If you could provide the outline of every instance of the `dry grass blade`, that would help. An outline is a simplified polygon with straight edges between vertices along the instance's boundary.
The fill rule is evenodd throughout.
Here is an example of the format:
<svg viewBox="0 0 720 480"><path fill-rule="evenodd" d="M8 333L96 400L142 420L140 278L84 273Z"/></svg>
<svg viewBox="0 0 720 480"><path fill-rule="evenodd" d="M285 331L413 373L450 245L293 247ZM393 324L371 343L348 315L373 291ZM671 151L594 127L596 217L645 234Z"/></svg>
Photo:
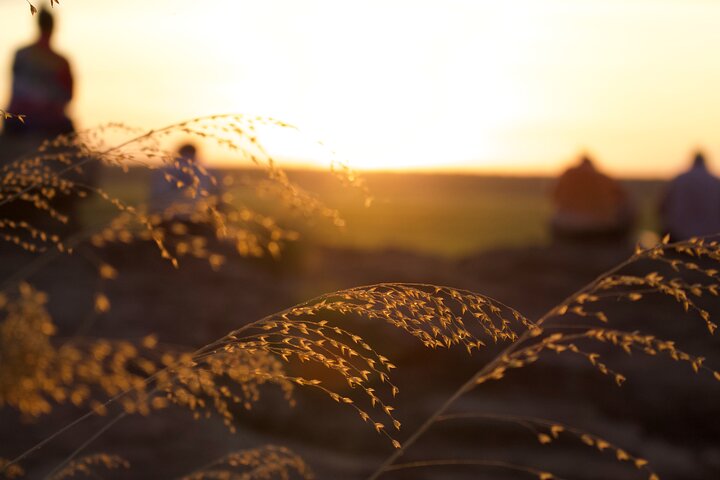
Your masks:
<svg viewBox="0 0 720 480"><path fill-rule="evenodd" d="M239 405L248 410L260 399L260 388L266 384L273 384L283 391L285 400L291 405L295 405L292 395L295 381L287 375L281 362L268 352L241 349L227 350L210 355L184 355L177 359L172 356L166 356L163 360L169 367L160 371L153 377L156 389L165 396L155 396L151 402L152 408L164 408L168 402L187 408L194 412L195 419L203 415L208 416L213 412L221 416L225 424L231 431L235 431L234 418L232 405Z"/></svg>
<svg viewBox="0 0 720 480"><path fill-rule="evenodd" d="M191 353L158 348L157 339L148 337L135 346L132 342L75 338L56 347L52 341L56 328L45 308L46 295L23 282L16 296L0 295L0 314L4 314L0 327L0 405L8 405L27 415L36 417L51 412L53 402L62 403L69 402L77 406L90 405L97 413L104 414L107 407L93 398L100 393L110 397L119 396L118 401L126 413L149 414L151 410L166 407L169 402L185 406L196 412L211 408L221 415L231 428L232 422L229 404L236 403L248 408L260 399L260 386L269 383L277 384L285 393L286 399L291 403L292 385L286 381L282 363L268 353L227 352L193 361ZM164 393L164 398L158 396L157 391ZM228 381L236 388L225 386Z"/></svg>
<svg viewBox="0 0 720 480"><path fill-rule="evenodd" d="M99 478L95 470L102 468L108 470L112 470L122 468L126 469L131 466L127 461L117 455L101 454L94 454L79 458L71 462L61 470L49 477L48 480L64 480L69 478L86 477Z"/></svg>
<svg viewBox="0 0 720 480"><path fill-rule="evenodd" d="M13 463L9 460L5 458L0 458L0 478L9 479L14 479L19 478L25 475L25 472L21 466Z"/></svg>
<svg viewBox="0 0 720 480"><path fill-rule="evenodd" d="M264 179L254 180L256 194L270 194L282 204L306 217L325 217L338 227L345 224L339 213L289 179L258 140L258 129L273 128L297 130L294 126L273 119L236 114L200 117L146 132L116 123L57 137L42 144L36 152L28 154L0 167L0 207L9 204L31 212L35 223L27 219L3 218L0 213L0 239L15 244L28 251L41 252L50 244L63 251L67 250L56 230L70 221L65 204L92 194L115 207L122 216L112 227L93 237L94 243L103 244L117 239L126 243L137 237L154 241L164 257L175 263L195 238L186 239L181 247L166 246L167 239L173 236L166 226L170 218L187 217L195 223L207 225L207 230L219 239L232 242L241 255L260 256L267 252L274 256L279 255L283 242L296 239L297 234L278 227L272 218L259 214L242 205L233 205L234 198L230 193L214 194L219 180L201 165L186 166L165 144L190 139L214 143L241 162L248 162L264 171ZM169 205L161 212L149 212L141 206L128 204L93 185L91 172L98 162L121 167L137 166L152 170L166 168L165 180L188 199L192 199L190 212L176 211L181 205ZM332 171L343 182L361 190L369 201L363 181L341 162L334 160ZM124 138L108 145L106 137ZM214 266L223 261L216 255ZM221 179L232 183L232 177Z"/></svg>
<svg viewBox="0 0 720 480"><path fill-rule="evenodd" d="M310 468L302 458L287 448L281 446L267 445L257 448L233 452L214 461L179 479L184 480L225 479L230 480L277 479L288 480L292 478L300 478L308 480L315 478Z"/></svg>
<svg viewBox="0 0 720 480"><path fill-rule="evenodd" d="M137 374L133 368L146 362L141 357L137 348L129 342L118 341L70 342L57 347L53 345L52 337L57 330L45 307L47 296L25 283L21 283L16 297L0 294L0 314L4 317L0 325L0 361L4 367L0 371L0 405L11 405L24 414L37 417L52 410L51 402L68 402L80 406L90 401L92 389L98 388L110 396L125 389L136 388L135 402L145 404L144 395L138 387L144 384L145 375Z"/></svg>
<svg viewBox="0 0 720 480"><path fill-rule="evenodd" d="M600 326L612 322L605 309L607 301L622 299L641 304L643 299L656 295L669 297L681 306L684 312L691 312L706 324L708 331L713 335L718 325L710 319L710 312L697 303L702 295L717 296L720 288L717 265L720 260L720 243L710 239L692 239L686 242L662 243L648 249L638 250L630 259L606 274L601 276L554 308L537 322L538 329L492 363L492 368L476 379L478 384L490 379L500 379L508 369L521 367L537 361L541 353L548 351L559 353L567 352L584 356L602 374L612 376L619 386L626 380L624 375L611 369L601 361L599 353L583 350L578 343L583 340L609 344L620 348L628 354L634 351L653 356L663 353L676 361L688 362L696 373L703 369L720 379L720 373L703 365L704 358L692 355L676 348L673 341L659 339L652 335L636 331L628 332ZM693 276L692 283L681 277L668 277L656 271L642 275L622 273L624 268L639 262L669 266L672 271ZM558 322L565 317L573 318L572 324Z"/></svg>
<svg viewBox="0 0 720 480"><path fill-rule="evenodd" d="M329 314L351 314L386 322L413 335L425 345L432 348L460 345L469 351L484 346L486 342L512 341L517 338L514 327L533 328L532 324L518 312L487 297L452 288L415 284L382 284L331 293L242 327L204 349L195 359L206 361L220 355L245 353L252 355L266 353L287 361L312 362L340 375L350 389L347 395L338 393L327 387L321 379L288 376L284 379L297 385L318 389L335 401L354 408L363 421L370 422L376 431L387 436L397 449L401 445L387 430L381 417L385 417L397 431L401 424L395 417L389 399L398 393L398 388L391 382L390 373L395 366L360 337L333 323Z"/></svg>
<svg viewBox="0 0 720 480"><path fill-rule="evenodd" d="M290 181L258 141L257 127L295 128L272 119L239 115L217 115L189 120L145 133L118 123L58 137L43 143L37 151L0 166L0 207L17 202L40 213L42 229L24 220L0 219L0 238L33 252L43 252L49 244L61 252L70 251L57 234L47 232L47 218L63 225L71 219L54 206L56 197L85 197L90 193L114 206L119 214L109 226L90 238L93 245L100 248L112 242L127 243L137 239L155 241L162 255L176 265L180 256L205 258L214 269L223 264L224 257L210 249L204 233L233 244L241 256L279 255L284 242L296 239L297 233L280 228L273 219L242 206L230 206L228 195L213 195L206 186L218 184L216 179L199 164L190 169L162 145L173 136L209 140L264 169L267 178L256 187L267 191L271 185L275 196L298 213L327 217L337 226L344 224L338 213ZM137 413L144 415L173 403L192 409L197 417L214 411L220 414L229 428L233 429L232 403L248 408L260 399L260 386L271 382L279 386L291 404L293 385L313 384L303 378L287 376L274 351L230 350L202 356L181 352L153 351L156 341L138 348L131 343L73 338L57 348L52 339L56 329L45 307L46 295L21 282L18 295L10 291L0 297L0 312L4 315L0 324L0 359L5 367L0 374L0 405L7 404L35 417L50 412L53 402L92 406L92 414L106 414L109 403L119 404L124 414ZM133 165L154 169L164 166L179 174L166 173L165 180L195 202L169 205L164 211L150 213L142 207L129 204L78 178L86 167L99 161L124 168ZM362 188L362 182L343 164L334 161L333 173L348 184ZM118 272L106 262L96 262L101 279L114 279ZM101 292L96 293L95 309L102 313L111 308L108 298ZM203 235L187 231L187 224L173 220L180 217L205 228ZM112 132L131 137L108 145L104 138ZM104 403L92 399L100 392L112 399ZM34 362L24 361L30 350ZM15 467L3 465L6 472ZM8 284L9 288L23 276Z"/></svg>
<svg viewBox="0 0 720 480"><path fill-rule="evenodd" d="M387 472L394 471L434 467L447 467L472 466L513 471L526 474L531 475L540 480L564 480L563 478L556 476L551 473L530 467L506 462L489 460L465 459L440 459L436 460L427 460L396 464L394 464L386 469Z"/></svg>
<svg viewBox="0 0 720 480"><path fill-rule="evenodd" d="M539 443L545 445L550 444L564 435L569 435L576 438L583 444L600 452L610 452L617 461L626 462L633 465L636 469L641 470L652 480L658 478L657 474L650 466L647 460L632 455L623 449L605 439L575 427L556 421L529 416L497 414L474 412L462 412L451 414L442 415L437 418L438 422L473 419L512 423L525 428L535 435ZM560 478L554 476L552 478Z"/></svg>
<svg viewBox="0 0 720 480"><path fill-rule="evenodd" d="M516 330L534 329L534 325L519 312L489 297L464 290L432 285L399 283L384 283L365 287L358 287L325 295L309 303L298 306L285 313L285 317L315 316L324 311L345 314L353 314L371 319L382 320L413 335L429 348L448 347L461 344L469 351L485 346L485 341L500 342L517 340Z"/></svg>
<svg viewBox="0 0 720 480"><path fill-rule="evenodd" d="M538 361L542 354L549 352L561 353L567 352L584 356L595 369L603 374L612 376L619 386L627 379L623 374L613 370L599 360L599 354L581 349L578 342L585 340L593 343L606 343L617 347L628 353L635 351L652 356L664 354L675 360L689 363L695 372L706 370L720 382L720 373L703 365L704 358L692 355L677 349L672 341L661 340L652 335L591 326L587 322L610 323L609 313L600 309L603 300L625 298L637 303L647 295L653 293L671 297L683 307L684 312L693 311L705 322L710 333L714 333L716 325L710 318L710 313L696 304L692 297L699 298L705 291L716 297L719 288L717 264L720 260L720 243L711 239L692 239L685 242L670 243L664 242L648 249L638 249L629 259L604 273L551 309L534 323L527 321L528 328L497 356L484 366L463 385L412 434L402 447L394 452L368 479L375 480L385 472L392 470L395 462L407 449L444 415L457 399L486 381L502 379L509 369L520 368ZM656 271L643 276L623 274L623 269L640 262L668 265L676 272L690 272L699 278L690 283L681 278L667 279ZM570 325L557 322L569 314L580 320ZM617 456L619 461L633 458L621 448ZM594 436L586 436L586 443L596 445ZM659 476L649 470L649 478L654 480ZM646 462L639 458L640 469Z"/></svg>
<svg viewBox="0 0 720 480"><path fill-rule="evenodd" d="M16 114L0 109L0 116L3 120L7 120L16 119L23 124L27 115L21 114Z"/></svg>

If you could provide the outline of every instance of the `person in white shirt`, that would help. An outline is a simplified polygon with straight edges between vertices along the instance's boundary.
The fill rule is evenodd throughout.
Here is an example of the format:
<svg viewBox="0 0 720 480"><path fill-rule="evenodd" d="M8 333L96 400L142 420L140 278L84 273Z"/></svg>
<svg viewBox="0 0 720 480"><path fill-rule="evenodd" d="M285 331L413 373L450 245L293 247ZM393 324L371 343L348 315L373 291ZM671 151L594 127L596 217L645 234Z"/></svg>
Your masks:
<svg viewBox="0 0 720 480"><path fill-rule="evenodd" d="M702 152L697 152L694 157L692 167L672 180L667 187L660 205L660 211L663 233L669 234L672 240L685 240L690 238L720 233L720 180L707 169L705 158Z"/></svg>
<svg viewBox="0 0 720 480"><path fill-rule="evenodd" d="M149 207L149 213L161 215L165 221L177 221L193 223L198 215L202 216L203 202L212 201L216 204L220 199L214 198L220 195L220 189L214 182L210 173L203 168L197 156L197 148L191 144L184 144L179 148L177 157L173 165L167 165L153 171L150 184Z"/></svg>

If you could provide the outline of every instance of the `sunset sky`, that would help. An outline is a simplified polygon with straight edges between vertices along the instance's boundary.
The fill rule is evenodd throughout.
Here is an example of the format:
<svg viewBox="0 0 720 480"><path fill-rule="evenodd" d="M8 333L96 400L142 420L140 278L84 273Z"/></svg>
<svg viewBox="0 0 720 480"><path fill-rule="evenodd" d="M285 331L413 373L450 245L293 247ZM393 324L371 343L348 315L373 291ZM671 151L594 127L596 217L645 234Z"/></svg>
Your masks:
<svg viewBox="0 0 720 480"><path fill-rule="evenodd" d="M201 115L239 112L272 116L297 125L310 137L324 140L357 168L453 170L516 174L556 174L584 149L593 153L606 171L623 176L670 176L686 166L693 148L703 147L720 171L720 2L695 0L505 0L501 1L459 0L253 0L63 0L57 12L56 47L71 58L78 85L72 111L78 125L86 128L105 121L119 121L150 128ZM0 104L7 105L10 88L10 68L13 50L35 38L34 21L24 0L0 0ZM264 139L272 152L312 163L315 154L308 141L270 135Z"/></svg>

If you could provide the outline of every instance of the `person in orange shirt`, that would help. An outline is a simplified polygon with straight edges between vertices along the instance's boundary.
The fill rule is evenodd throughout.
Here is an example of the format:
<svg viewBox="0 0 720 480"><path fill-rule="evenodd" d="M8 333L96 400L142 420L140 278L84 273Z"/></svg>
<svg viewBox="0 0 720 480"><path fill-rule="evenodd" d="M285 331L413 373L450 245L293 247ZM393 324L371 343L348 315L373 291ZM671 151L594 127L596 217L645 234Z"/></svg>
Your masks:
<svg viewBox="0 0 720 480"><path fill-rule="evenodd" d="M611 239L624 239L630 232L635 220L634 209L626 191L617 181L598 171L589 157L585 155L581 157L579 164L568 169L560 176L553 193L555 212L551 222L553 236L557 239L576 240Z"/></svg>

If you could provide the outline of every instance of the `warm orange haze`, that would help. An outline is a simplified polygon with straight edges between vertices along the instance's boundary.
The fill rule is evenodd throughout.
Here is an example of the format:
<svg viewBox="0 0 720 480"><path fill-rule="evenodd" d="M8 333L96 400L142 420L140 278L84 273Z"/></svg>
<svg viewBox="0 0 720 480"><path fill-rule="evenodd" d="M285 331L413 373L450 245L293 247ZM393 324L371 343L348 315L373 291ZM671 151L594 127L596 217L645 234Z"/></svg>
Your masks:
<svg viewBox="0 0 720 480"><path fill-rule="evenodd" d="M358 0L0 0L0 480L20 479L465 480L720 480L720 348L720 142L720 0Z"/></svg>
<svg viewBox="0 0 720 480"><path fill-rule="evenodd" d="M272 116L300 126L311 139L322 139L359 169L443 170L519 174L556 174L582 150L591 151L609 173L621 176L666 177L688 165L692 150L701 146L709 155L711 167L720 159L720 146L716 127L720 122L720 63L712 53L720 49L720 4L709 1L660 0L654 1L515 0L503 2L477 1L372 1L356 3L329 1L222 1L207 5L193 0L119 1L72 0L58 9L57 48L71 57L77 82L73 113L81 128L115 120L149 128L204 114L239 112ZM0 5L0 66L0 103L7 104L12 48L31 41L33 29L26 2L5 0ZM269 133L265 141L275 154L317 166L327 161L310 141Z"/></svg>

